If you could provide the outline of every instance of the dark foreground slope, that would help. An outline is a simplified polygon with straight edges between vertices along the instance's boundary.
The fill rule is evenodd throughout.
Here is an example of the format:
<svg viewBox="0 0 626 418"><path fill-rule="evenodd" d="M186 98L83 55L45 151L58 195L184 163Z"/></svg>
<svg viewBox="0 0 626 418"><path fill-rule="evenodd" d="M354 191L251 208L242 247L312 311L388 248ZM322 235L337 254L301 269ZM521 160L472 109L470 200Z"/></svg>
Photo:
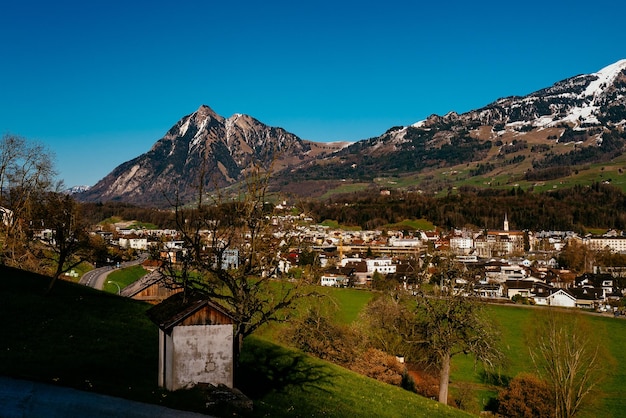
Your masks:
<svg viewBox="0 0 626 418"><path fill-rule="evenodd" d="M149 305L66 282L59 282L50 295L43 295L48 278L0 266L0 317L4 318L0 341L0 375L49 383L182 409L221 415L225 411L206 410L207 399L197 390L168 393L157 388L158 341L157 328L144 315ZM423 398L399 388L381 383L259 339L251 338L245 342L242 369L243 388L254 401L254 416L369 416L388 417L411 416L445 417L468 416L462 412Z"/></svg>

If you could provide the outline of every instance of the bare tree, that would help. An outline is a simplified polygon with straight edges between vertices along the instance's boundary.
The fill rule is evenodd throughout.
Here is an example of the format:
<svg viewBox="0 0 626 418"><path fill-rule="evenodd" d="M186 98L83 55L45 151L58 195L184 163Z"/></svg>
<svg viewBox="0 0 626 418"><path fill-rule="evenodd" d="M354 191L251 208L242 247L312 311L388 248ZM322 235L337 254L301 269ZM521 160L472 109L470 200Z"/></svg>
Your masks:
<svg viewBox="0 0 626 418"><path fill-rule="evenodd" d="M596 252L592 250L586 245L575 239L569 239L566 245L559 254L558 259L559 265L562 267L572 269L581 272L587 272L591 271L591 267L594 263L596 255Z"/></svg>
<svg viewBox="0 0 626 418"><path fill-rule="evenodd" d="M257 167L250 173L234 195L228 196L225 190L219 189L210 197L204 193L201 180L197 202L191 207L186 207L179 201L174 202L177 229L182 233L183 246L178 262L167 261L162 270L168 278L183 286L183 292L202 291L210 298L220 302L233 313L236 321L235 338L235 354L237 359L245 336L249 335L265 323L285 320L288 316L288 311L297 299L310 294L301 287L307 280L276 280L280 275L281 256L287 254L295 237L289 233L289 226L275 225L274 208L266 201L270 172Z"/></svg>
<svg viewBox="0 0 626 418"><path fill-rule="evenodd" d="M607 374L611 361L610 353L603 347L597 326L592 327L588 320L580 313L568 313L552 310L536 314L529 344L530 354L540 376L549 382L555 405L555 414L557 418L576 416L590 399L594 390Z"/></svg>
<svg viewBox="0 0 626 418"><path fill-rule="evenodd" d="M55 173L53 165L53 153L41 144L27 141L25 138L13 135L4 135L0 141L0 205L3 209L2 223L0 222L1 262L17 266L21 265L26 254L25 250L27 241L28 223L33 204L38 200L42 193L51 190Z"/></svg>
<svg viewBox="0 0 626 418"><path fill-rule="evenodd" d="M386 295L380 295L369 302L365 307L360 317L359 323L365 328L371 344L376 348L390 354L396 355L401 354L408 357L412 356L409 351L411 346L407 344L407 333L413 320L413 312L410 311L405 301Z"/></svg>
<svg viewBox="0 0 626 418"><path fill-rule="evenodd" d="M357 327L336 323L333 319L338 308L330 298L316 299L303 315L293 321L293 326L285 328L281 337L294 347L322 359L330 361L348 368L361 356L367 345L364 336Z"/></svg>
<svg viewBox="0 0 626 418"><path fill-rule="evenodd" d="M42 246L40 253L42 260L48 261L52 268L51 273L51 280L48 288L49 292L61 276L89 258L92 247L87 226L81 215L80 206L71 196L62 193L50 192L43 195L33 211L34 218L38 220L47 232L40 236L38 240L32 241L34 246Z"/></svg>
<svg viewBox="0 0 626 418"><path fill-rule="evenodd" d="M493 367L502 363L503 355L498 346L499 334L495 325L487 317L480 302L459 292L455 292L448 285L443 290L433 294L419 294L415 298L403 297L399 294L394 297L384 296L377 298L370 302L363 313L362 320L370 340L374 346L391 354L401 354L411 361L433 365L439 372L439 401L447 405L448 389L452 358L460 354L471 354L487 367Z"/></svg>

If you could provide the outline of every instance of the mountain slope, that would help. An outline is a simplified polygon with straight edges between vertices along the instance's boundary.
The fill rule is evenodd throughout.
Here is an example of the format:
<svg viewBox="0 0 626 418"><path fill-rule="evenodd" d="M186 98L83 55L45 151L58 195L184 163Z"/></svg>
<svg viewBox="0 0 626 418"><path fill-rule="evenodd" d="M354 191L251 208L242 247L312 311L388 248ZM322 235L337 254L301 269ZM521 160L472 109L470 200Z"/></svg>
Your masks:
<svg viewBox="0 0 626 418"><path fill-rule="evenodd" d="M225 119L206 106L183 118L145 154L121 165L81 197L86 200L120 200L143 204L164 203L164 195L173 196L176 190L185 198L192 195L203 172L205 187L226 186L241 180L254 164L272 165L275 189L306 196L314 196L345 183L376 184L376 178L389 177L414 178L414 187L424 190L441 189L442 183L430 180L443 171L458 173L456 180L484 179L483 183L490 184L492 179L505 174L511 182L526 181L531 182L562 177L590 164L612 161L622 155L626 142L626 60L621 60L595 73L573 77L523 97L512 96L500 99L482 108L461 114L451 112L443 116L434 115L410 126L391 128L383 135L349 144L317 143L303 140L280 128L269 127L249 116L237 114Z"/></svg>
<svg viewBox="0 0 626 418"><path fill-rule="evenodd" d="M317 162L291 171L289 177L298 181L315 181L337 179L356 182L372 182L379 177L400 176L434 173L444 170L463 173L466 179L473 176L492 178L505 172L518 180L543 180L569 174L575 166L610 161L622 154L626 140L624 129L626 122L626 60L622 60L593 74L576 76L559 82L550 87L523 97L509 97L498 100L482 108L462 114L451 112L443 116L434 115L410 126L392 128L381 136L357 142L346 148Z"/></svg>

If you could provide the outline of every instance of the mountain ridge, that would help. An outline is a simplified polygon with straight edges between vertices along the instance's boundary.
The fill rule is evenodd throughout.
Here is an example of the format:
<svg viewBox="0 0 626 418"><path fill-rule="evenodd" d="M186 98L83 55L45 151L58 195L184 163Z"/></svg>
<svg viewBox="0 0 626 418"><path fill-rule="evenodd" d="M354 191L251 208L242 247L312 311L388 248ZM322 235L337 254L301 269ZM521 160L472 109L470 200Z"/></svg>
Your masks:
<svg viewBox="0 0 626 418"><path fill-rule="evenodd" d="M197 110L181 119L145 153L120 165L91 188L78 196L82 201L115 200L133 203L164 203L179 198L186 199L192 195L201 182L210 187L224 187L239 181L257 164L268 168L271 163L278 171L307 155L312 157L341 148L341 143L319 143L303 140L279 127L269 127L251 116L238 114L225 118L217 114L207 105L201 105Z"/></svg>
<svg viewBox="0 0 626 418"><path fill-rule="evenodd" d="M224 118L205 105L179 120L148 152L120 165L88 191L79 195L82 200L119 200L140 204L163 204L166 195L191 198L201 180L205 188L230 186L244 178L254 165L273 168L273 190L313 197L347 182L376 184L375 179L387 176L413 177L456 166L467 179L476 176L495 176L504 170L517 175L516 179L531 181L547 176L568 174L566 168L610 160L621 155L626 144L626 58L609 65L595 73L574 76L527 95L500 98L481 108L463 113L450 112L442 116L432 115L411 125L391 128L381 135L351 143L321 143L305 140L278 127L269 127L251 116L239 114ZM415 189L429 189L423 181ZM568 149L562 144L574 144Z"/></svg>

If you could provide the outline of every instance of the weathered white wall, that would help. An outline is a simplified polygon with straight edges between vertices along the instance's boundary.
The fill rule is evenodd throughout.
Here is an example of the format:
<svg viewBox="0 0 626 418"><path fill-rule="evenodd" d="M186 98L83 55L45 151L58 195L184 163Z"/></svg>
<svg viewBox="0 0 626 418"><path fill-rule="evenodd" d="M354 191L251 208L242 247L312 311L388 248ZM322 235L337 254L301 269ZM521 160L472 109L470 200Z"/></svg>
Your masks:
<svg viewBox="0 0 626 418"><path fill-rule="evenodd" d="M163 374L161 367L165 367L165 387L169 390L174 390L191 387L198 383L224 384L229 387L233 387L233 325L194 325L192 326L178 326L174 327L171 337L165 336L166 344L161 340L159 380ZM165 359L162 352L165 347Z"/></svg>

